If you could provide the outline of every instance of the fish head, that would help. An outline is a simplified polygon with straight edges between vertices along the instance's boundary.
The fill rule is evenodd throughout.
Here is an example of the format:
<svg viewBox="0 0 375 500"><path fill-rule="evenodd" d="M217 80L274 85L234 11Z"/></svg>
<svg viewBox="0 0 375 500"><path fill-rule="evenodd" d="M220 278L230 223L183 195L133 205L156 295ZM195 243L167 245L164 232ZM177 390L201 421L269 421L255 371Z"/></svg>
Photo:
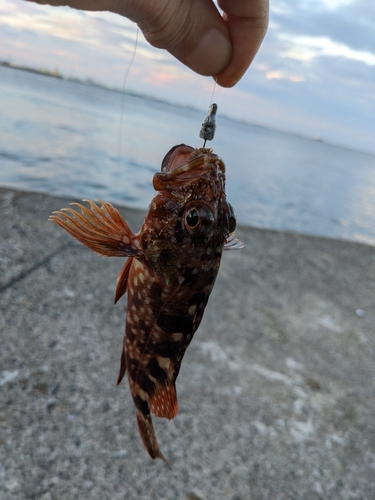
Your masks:
<svg viewBox="0 0 375 500"><path fill-rule="evenodd" d="M207 260L220 259L225 241L228 235L234 231L236 224L235 212L226 199L225 188L225 165L222 159L207 148L194 149L183 144L171 149L162 162L161 172L155 174L153 184L157 193L152 201L140 234L141 245L145 258L156 273L164 282L169 283L179 279L183 270L196 266L201 262L203 266Z"/></svg>

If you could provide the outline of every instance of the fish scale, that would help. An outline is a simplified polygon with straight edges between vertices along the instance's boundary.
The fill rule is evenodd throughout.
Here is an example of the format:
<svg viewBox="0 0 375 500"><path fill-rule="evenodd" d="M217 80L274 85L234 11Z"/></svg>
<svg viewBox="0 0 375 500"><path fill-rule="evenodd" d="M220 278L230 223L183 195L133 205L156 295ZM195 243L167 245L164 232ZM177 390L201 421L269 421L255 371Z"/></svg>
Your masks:
<svg viewBox="0 0 375 500"><path fill-rule="evenodd" d="M205 148L195 149L182 144L172 148L163 159L161 172L154 174L153 184L157 192L151 203L141 229L138 234L133 234L120 214L110 203L102 201L100 206L87 200L89 207L76 203L72 204L79 209L66 208L52 214L49 218L86 246L101 256L128 257L118 277L115 293L115 304L127 291L128 301L125 332L117 384L121 382L126 372L135 407L139 431L144 445L151 457L165 459L158 445L150 413L160 417L173 418L178 414L177 394L175 384L184 354L201 322L207 303L218 273L223 250L243 249L243 244L234 234L236 223L234 210L226 200L225 187L225 163L210 149Z"/></svg>

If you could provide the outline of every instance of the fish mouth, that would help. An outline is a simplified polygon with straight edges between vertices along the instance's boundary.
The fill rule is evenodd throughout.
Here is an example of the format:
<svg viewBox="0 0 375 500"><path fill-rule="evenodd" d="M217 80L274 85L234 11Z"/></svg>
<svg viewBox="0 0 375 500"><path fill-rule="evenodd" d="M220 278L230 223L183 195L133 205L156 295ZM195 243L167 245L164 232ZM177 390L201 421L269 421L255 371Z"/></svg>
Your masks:
<svg viewBox="0 0 375 500"><path fill-rule="evenodd" d="M217 166L220 172L225 173L225 165L222 159L217 155L213 153L212 149L206 148L201 148L193 149L192 147L182 144L172 148L165 157L162 163L162 172L154 174L153 184L155 191L168 190L172 190L189 182L198 178L206 172L213 164Z"/></svg>

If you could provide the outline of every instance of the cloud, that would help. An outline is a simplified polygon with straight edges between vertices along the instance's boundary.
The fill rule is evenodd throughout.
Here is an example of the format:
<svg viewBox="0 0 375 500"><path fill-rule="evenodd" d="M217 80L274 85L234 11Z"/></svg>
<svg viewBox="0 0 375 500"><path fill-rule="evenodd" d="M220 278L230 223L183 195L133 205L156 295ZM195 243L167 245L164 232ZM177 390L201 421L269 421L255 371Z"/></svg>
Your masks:
<svg viewBox="0 0 375 500"><path fill-rule="evenodd" d="M294 37L283 33L279 35L279 39L285 42L290 48L280 54L283 57L287 57L303 61L310 61L318 57L324 57L328 56L333 57L342 57L359 61L369 65L375 65L375 52L361 51L350 48L348 45L332 41L330 38L321 36L319 37L294 35Z"/></svg>
<svg viewBox="0 0 375 500"><path fill-rule="evenodd" d="M338 0L333 1L325 0L320 2L316 1L310 1L290 0L286 6L283 1L275 0L275 6L271 10L271 21L276 32L290 36L297 35L301 37L322 37L346 46L357 51L369 52L375 55L375 4L366 0L348 1L343 2ZM331 2L336 8L325 8Z"/></svg>
<svg viewBox="0 0 375 500"><path fill-rule="evenodd" d="M270 104L263 111L263 120L268 126L318 136L337 143L374 151L374 124L371 109L375 109L375 45L374 32L375 8L358 1L332 2L316 2L292 0L285 2L275 0L273 5L270 30L252 68L239 85L242 91L260 96Z"/></svg>

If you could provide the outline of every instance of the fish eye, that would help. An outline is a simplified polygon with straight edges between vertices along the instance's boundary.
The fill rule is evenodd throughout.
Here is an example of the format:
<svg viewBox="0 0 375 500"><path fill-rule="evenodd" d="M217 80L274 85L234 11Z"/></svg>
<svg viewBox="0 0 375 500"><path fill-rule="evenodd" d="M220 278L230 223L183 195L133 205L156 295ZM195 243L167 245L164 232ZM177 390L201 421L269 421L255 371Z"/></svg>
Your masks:
<svg viewBox="0 0 375 500"><path fill-rule="evenodd" d="M212 229L215 223L215 219L214 215L212 211L207 205L197 201L195 202L189 203L185 210L184 223L186 232L191 236L207 236Z"/></svg>
<svg viewBox="0 0 375 500"><path fill-rule="evenodd" d="M186 214L185 221L187 228L191 229L195 229L198 226L200 218L198 213L196 209L194 208L193 208Z"/></svg>

